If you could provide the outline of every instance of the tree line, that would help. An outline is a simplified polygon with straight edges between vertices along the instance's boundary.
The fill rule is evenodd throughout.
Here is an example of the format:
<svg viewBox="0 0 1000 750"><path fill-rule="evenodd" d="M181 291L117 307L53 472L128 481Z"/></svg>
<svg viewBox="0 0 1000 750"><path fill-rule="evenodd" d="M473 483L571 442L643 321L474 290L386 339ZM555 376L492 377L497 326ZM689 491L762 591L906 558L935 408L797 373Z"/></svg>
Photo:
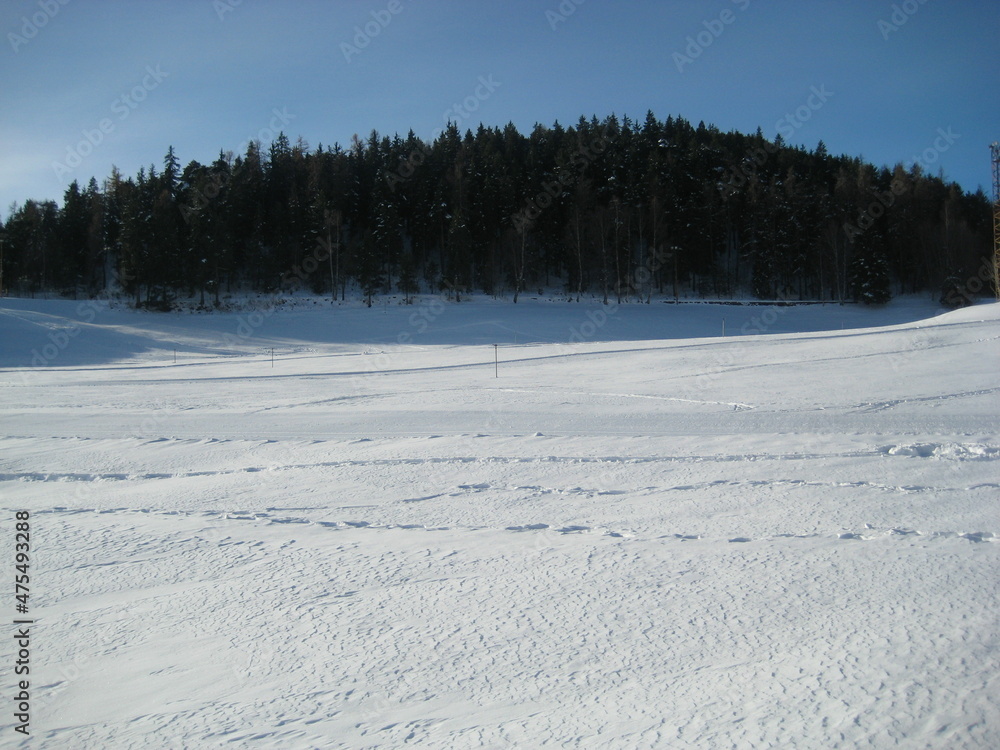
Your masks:
<svg viewBox="0 0 1000 750"><path fill-rule="evenodd" d="M760 130L749 135L649 113L641 124L626 117L583 118L571 127L537 125L525 136L513 124L462 131L452 122L430 142L413 135L354 137L350 145L311 148L301 138L293 145L283 132L270 145L252 141L242 155L224 151L209 165L192 161L183 168L171 146L158 170L154 164L127 178L115 167L103 183L69 184L61 202L28 200L12 206L1 228L0 285L18 296L53 290L69 296L127 295L136 306L166 309L181 295L218 306L222 294L243 291L282 293L301 286L339 300L359 291L370 305L378 295L444 291L455 296L475 292L517 299L526 289L559 288L571 300L594 295L605 301L650 301L653 296L885 302L892 294L940 290L947 281L971 276L991 256L991 204L981 190L971 194L916 165L879 168L854 157L829 155L822 140L813 151L765 138Z"/></svg>

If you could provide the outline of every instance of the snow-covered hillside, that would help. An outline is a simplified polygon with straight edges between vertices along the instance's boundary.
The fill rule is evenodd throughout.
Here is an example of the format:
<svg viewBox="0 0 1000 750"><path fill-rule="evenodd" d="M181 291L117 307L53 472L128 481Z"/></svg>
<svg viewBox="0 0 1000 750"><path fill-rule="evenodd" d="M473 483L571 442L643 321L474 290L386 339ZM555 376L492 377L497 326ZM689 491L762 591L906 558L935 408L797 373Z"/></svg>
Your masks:
<svg viewBox="0 0 1000 750"><path fill-rule="evenodd" d="M5 522L1 557L13 575L15 510L30 510L32 538L32 737L24 747L87 748L876 747L990 748L1000 745L1000 305L982 305L951 313L910 298L878 310L851 306L581 305L554 302L445 304L429 297L412 306L334 308L320 301L286 310L200 315L134 313L87 302L0 300L0 498ZM0 725L0 743L17 747L9 710ZM2 665L13 662L8 638Z"/></svg>

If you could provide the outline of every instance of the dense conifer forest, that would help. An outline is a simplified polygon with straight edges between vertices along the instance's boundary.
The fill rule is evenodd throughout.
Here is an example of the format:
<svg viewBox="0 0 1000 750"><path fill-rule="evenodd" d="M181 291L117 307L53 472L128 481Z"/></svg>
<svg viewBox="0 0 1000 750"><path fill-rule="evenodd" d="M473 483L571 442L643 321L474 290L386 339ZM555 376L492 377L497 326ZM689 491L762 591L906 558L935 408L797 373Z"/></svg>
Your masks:
<svg viewBox="0 0 1000 750"><path fill-rule="evenodd" d="M650 112L644 120L582 118L572 127L537 125L525 136L512 125L463 132L452 122L428 142L414 135L387 137L375 132L344 147L291 143L283 133L270 144L251 142L243 154L221 153L213 163L182 165L171 146L162 162L127 178L114 168L104 181L69 185L60 204L30 200L12 207L3 228L2 285L9 294L52 292L79 297L122 293L137 306L166 310L181 296L211 308L223 295L239 292L283 293L302 288L340 300L360 293L369 304L386 293L407 299L418 292L483 293L516 301L525 290L558 289L570 300L596 297L608 303L696 297L883 302L898 293L940 292L944 284L976 275L991 253L990 199L935 176L920 163L879 168L854 157L830 155L822 141L812 151L757 134L745 135L671 117L661 122Z"/></svg>

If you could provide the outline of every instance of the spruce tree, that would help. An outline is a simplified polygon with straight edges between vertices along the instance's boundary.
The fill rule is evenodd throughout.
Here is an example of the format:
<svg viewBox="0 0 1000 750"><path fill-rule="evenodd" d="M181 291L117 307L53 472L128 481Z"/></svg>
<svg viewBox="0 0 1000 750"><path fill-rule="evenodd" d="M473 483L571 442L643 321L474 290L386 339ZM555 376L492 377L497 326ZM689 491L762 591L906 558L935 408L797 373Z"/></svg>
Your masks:
<svg viewBox="0 0 1000 750"><path fill-rule="evenodd" d="M386 291L411 285L398 278L405 252L410 273L456 289L477 286L492 294L513 286L515 300L528 288L561 284L579 300L587 289L607 299L614 286L620 301L662 292L737 295L745 288L760 297L792 295L880 302L888 298L890 276L907 292L938 288L950 271L977 268L992 237L991 205L984 192L970 193L917 167L878 169L858 158L830 155L822 141L812 152L755 134L723 133L713 126L672 117L661 123L649 112L641 124L628 117L582 118L572 127L537 125L525 136L512 125L459 130L453 121L432 141L378 135L312 152L301 138L293 146L282 132L271 145L252 142L234 159L223 153L210 167L193 162L182 171L173 147L168 148L161 173L147 167L128 180L115 171L102 187L69 185L62 206L33 200L12 208L5 226L3 285L23 291L124 289L139 303L212 289L217 299L223 281L245 290L272 291L293 276L321 293L331 283L344 294L348 282L368 288L375 277ZM344 249L302 276L320 241ZM636 284L637 272L649 265L653 277ZM326 216L329 210L341 217L336 235Z"/></svg>
<svg viewBox="0 0 1000 750"><path fill-rule="evenodd" d="M855 242L855 255L850 265L850 283L854 300L869 305L879 305L887 303L891 298L889 267L885 254L874 247L874 241L863 233Z"/></svg>

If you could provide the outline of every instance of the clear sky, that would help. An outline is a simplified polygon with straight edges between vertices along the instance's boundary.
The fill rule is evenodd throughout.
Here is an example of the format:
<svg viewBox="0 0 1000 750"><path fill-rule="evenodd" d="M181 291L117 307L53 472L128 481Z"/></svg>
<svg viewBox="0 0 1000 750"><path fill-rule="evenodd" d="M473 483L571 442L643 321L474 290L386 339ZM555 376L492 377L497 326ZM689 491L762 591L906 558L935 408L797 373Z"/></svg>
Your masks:
<svg viewBox="0 0 1000 750"><path fill-rule="evenodd" d="M280 129L311 144L349 144L352 135L407 133L430 139L450 116L463 128L512 122L526 133L535 122L573 124L581 116L627 115L641 120L650 108L661 120L672 114L731 130L764 132L812 148L822 139L832 153L860 156L879 165L913 161L930 148L928 167L970 190L991 188L988 144L1000 138L1000 7L998 0L732 0L314 0L2 0L0 18L0 211L6 219L11 201L60 199L70 180L104 179L115 164L126 176L153 162L159 169L168 146L173 145L181 162L214 160L220 149L242 151L250 137L269 141Z"/></svg>

